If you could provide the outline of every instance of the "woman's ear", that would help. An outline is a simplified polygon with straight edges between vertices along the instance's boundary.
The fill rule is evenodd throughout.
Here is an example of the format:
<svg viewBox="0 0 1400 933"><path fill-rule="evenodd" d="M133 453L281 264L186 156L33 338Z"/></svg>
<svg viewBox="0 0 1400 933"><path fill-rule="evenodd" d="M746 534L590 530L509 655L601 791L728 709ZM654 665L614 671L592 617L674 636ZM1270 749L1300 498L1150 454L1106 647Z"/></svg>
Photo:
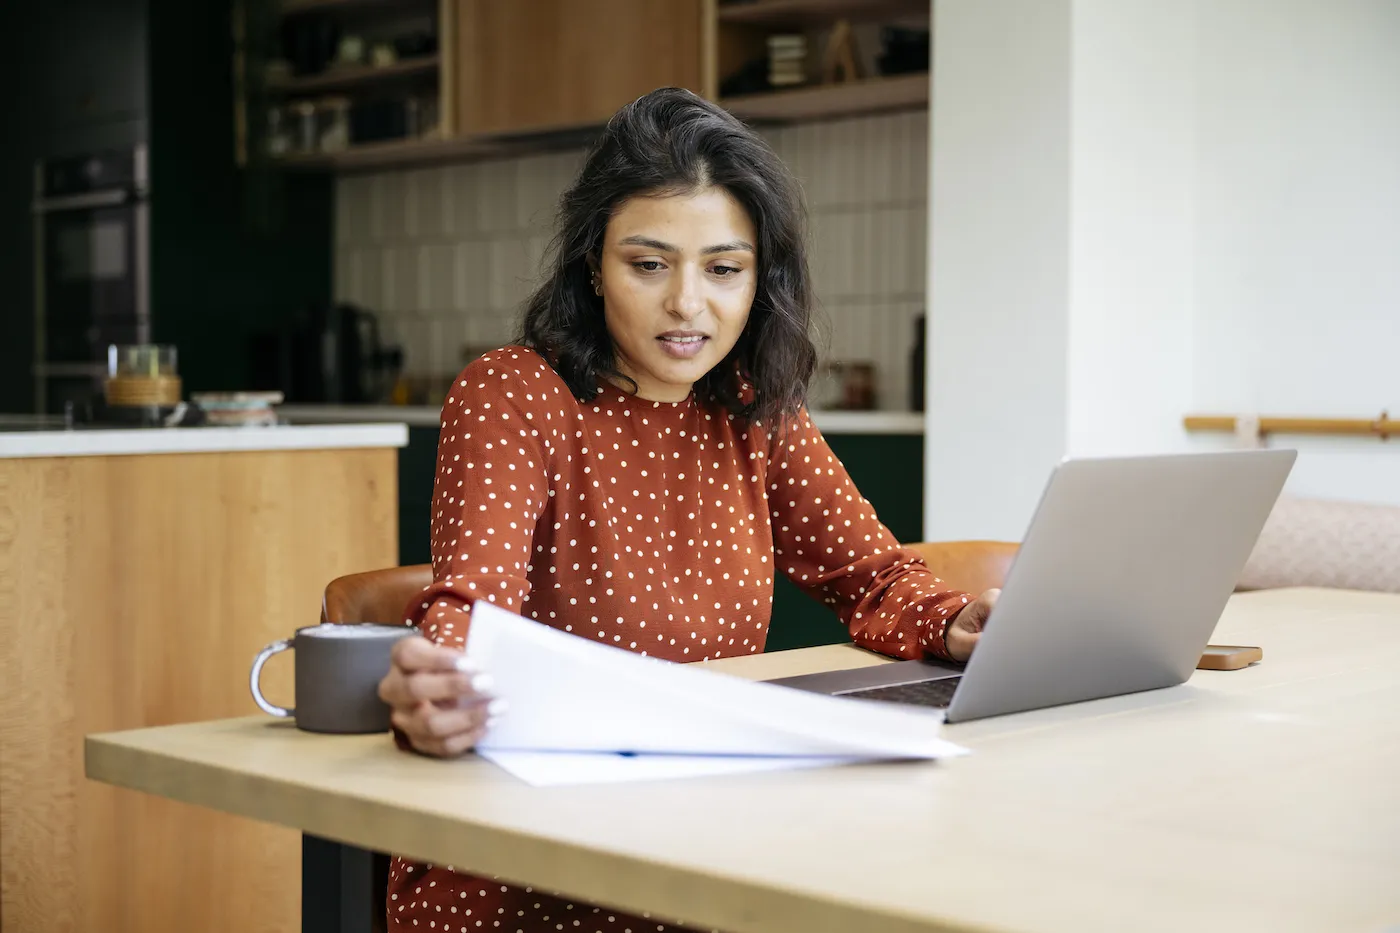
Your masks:
<svg viewBox="0 0 1400 933"><path fill-rule="evenodd" d="M591 252L585 256L585 261L588 272L589 282L596 296L602 297L602 290L599 265L594 254Z"/></svg>

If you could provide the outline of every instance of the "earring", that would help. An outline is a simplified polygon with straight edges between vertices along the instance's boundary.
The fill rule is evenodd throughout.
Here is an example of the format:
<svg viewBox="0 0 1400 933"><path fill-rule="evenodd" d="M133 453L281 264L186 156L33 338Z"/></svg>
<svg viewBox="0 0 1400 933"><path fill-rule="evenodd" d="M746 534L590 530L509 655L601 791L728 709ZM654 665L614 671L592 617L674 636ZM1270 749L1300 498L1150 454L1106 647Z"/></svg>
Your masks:
<svg viewBox="0 0 1400 933"><path fill-rule="evenodd" d="M602 296L600 279L597 272L593 272L591 275L591 283L596 296Z"/></svg>

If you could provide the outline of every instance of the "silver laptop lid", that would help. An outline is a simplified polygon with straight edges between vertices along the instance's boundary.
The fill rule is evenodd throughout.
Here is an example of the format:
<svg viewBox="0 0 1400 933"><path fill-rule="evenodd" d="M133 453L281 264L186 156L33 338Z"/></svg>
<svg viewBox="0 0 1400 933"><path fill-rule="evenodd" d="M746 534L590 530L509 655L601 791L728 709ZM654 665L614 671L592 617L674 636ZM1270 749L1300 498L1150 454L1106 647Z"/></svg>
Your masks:
<svg viewBox="0 0 1400 933"><path fill-rule="evenodd" d="M1050 478L991 618L946 714L953 722L1181 684L1191 674L1297 456L1294 450L1256 450L1131 457L1068 459L1059 464Z"/></svg>

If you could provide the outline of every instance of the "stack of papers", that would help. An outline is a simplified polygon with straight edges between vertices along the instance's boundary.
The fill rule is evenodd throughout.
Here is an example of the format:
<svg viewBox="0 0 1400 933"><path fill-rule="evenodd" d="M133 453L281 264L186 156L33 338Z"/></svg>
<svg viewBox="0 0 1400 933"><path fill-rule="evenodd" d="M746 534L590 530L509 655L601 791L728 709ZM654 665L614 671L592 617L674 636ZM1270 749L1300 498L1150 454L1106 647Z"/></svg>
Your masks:
<svg viewBox="0 0 1400 933"><path fill-rule="evenodd" d="M466 654L495 680L494 694L507 702L507 709L476 752L529 783L540 786L701 776L901 759L933 759L965 754L967 750L941 738L942 713L843 699L733 677L696 665L683 665L647 657L556 630L480 600L473 605Z"/></svg>

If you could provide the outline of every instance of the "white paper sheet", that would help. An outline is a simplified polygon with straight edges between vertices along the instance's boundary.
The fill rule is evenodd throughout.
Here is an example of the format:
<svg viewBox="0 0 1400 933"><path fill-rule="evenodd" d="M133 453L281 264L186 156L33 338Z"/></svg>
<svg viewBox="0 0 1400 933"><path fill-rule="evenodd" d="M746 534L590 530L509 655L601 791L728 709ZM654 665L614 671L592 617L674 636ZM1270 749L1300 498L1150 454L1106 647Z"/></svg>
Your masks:
<svg viewBox="0 0 1400 933"><path fill-rule="evenodd" d="M835 757L797 757L715 756L650 754L632 755L596 752L543 752L479 749L478 754L533 786L550 786L663 780L845 765L866 760Z"/></svg>
<svg viewBox="0 0 1400 933"><path fill-rule="evenodd" d="M932 759L967 753L941 737L942 712L907 709L874 702L836 698L745 680L696 665L674 664L559 631L478 600L473 606L466 654L496 681L492 692L507 701L508 709L478 748L507 770L519 766L522 779L550 784L642 779L803 766L797 759L859 760ZM593 760L570 763L556 756L564 752L602 754ZM547 759L499 754L519 752L556 755ZM674 756L669 762L649 761L662 755ZM688 772L683 758L695 758Z"/></svg>

